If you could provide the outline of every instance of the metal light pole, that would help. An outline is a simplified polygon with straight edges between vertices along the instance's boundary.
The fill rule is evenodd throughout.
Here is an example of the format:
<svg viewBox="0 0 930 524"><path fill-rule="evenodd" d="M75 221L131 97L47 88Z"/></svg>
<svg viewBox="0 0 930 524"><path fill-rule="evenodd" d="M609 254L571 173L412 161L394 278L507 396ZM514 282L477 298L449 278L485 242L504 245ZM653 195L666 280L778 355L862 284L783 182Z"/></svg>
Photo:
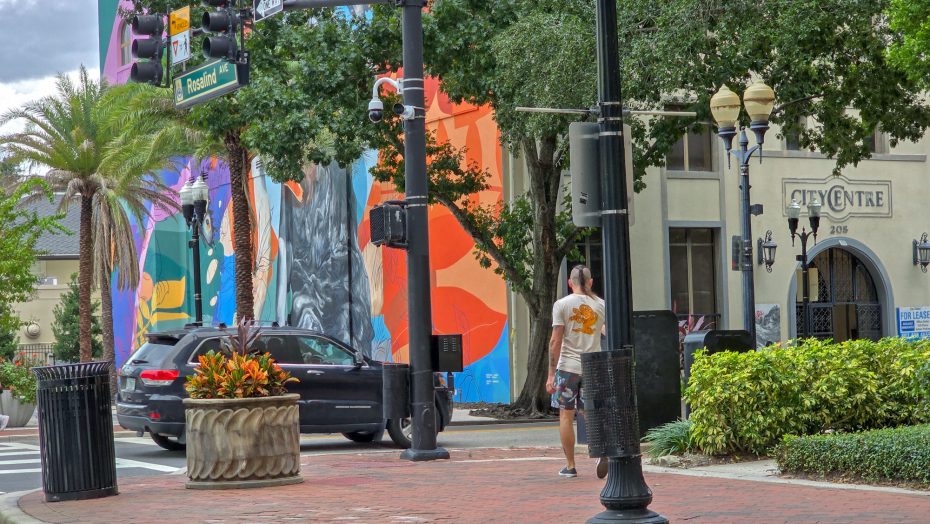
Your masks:
<svg viewBox="0 0 930 524"><path fill-rule="evenodd" d="M741 105L739 96L724 85L711 99L710 105L712 113L718 125L718 134L724 143L728 158L731 153L738 162L739 170L742 235L740 245L740 269L742 273L743 295L744 329L750 333L753 344L756 344L755 308L753 266L753 251L751 229L751 215L760 215L763 207L750 205L749 161L755 152L761 152L765 134L769 127L768 120L774 106L775 95L773 90L763 83L757 82L750 86L744 94L743 102L751 120L750 128L755 134L757 144L750 149L745 127L740 129L737 151L732 149L732 140L736 135Z"/></svg>
<svg viewBox="0 0 930 524"><path fill-rule="evenodd" d="M788 223L793 245L796 236L801 240L802 253L796 256L796 260L801 263L802 273L802 311L804 319L803 338L811 337L810 323L811 319L810 311L809 266L807 247L808 240L812 235L815 243L820 221L821 204L815 196L808 204L808 212L811 231L802 228L801 234L797 233L800 214L800 203L793 198L786 211L788 218Z"/></svg>
<svg viewBox="0 0 930 524"><path fill-rule="evenodd" d="M601 219L604 265L607 340L609 351L633 357L633 342L632 329L633 319L628 202L626 177L634 174L625 172L624 149L617 24L617 2L613 0L597 0L597 26L599 118L599 146L602 211ZM608 477L599 499L606 510L590 519L588 523L607 522L668 523L668 519L647 509L652 500L652 493L643 477L641 455L638 446L638 425L635 416L630 419L632 427L623 428L632 438L632 449L625 449L621 456L608 456ZM632 366L627 366L623 377L615 377L614 389L625 390L623 409L628 409L635 415L637 410Z"/></svg>
<svg viewBox="0 0 930 524"><path fill-rule="evenodd" d="M189 181L184 185L179 193L181 199L183 213L188 227L193 233L188 245L192 250L192 274L194 289L195 324L203 325L201 275L200 244L200 230L205 217L208 197L208 188L201 174L194 182Z"/></svg>

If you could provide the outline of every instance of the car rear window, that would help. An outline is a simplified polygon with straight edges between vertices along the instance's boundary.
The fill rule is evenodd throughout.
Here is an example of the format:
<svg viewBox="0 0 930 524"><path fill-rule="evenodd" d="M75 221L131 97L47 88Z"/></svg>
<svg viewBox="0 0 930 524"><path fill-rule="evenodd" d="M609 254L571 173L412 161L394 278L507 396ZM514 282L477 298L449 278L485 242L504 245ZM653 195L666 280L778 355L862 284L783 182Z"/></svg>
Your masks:
<svg viewBox="0 0 930 524"><path fill-rule="evenodd" d="M168 354L175 346L172 344L147 342L141 346L138 350L131 355L129 359L130 362L143 363L160 364Z"/></svg>

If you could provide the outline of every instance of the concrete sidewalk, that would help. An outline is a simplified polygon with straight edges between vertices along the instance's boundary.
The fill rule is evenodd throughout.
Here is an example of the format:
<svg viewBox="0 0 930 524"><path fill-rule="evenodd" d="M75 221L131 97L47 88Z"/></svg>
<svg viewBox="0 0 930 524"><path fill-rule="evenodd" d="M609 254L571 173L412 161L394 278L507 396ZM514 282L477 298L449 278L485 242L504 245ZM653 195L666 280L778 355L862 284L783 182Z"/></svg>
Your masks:
<svg viewBox="0 0 930 524"><path fill-rule="evenodd" d="M242 491L202 491L185 489L182 474L122 480L119 496L87 501L45 503L42 492L8 496L2 508L1 522L98 523L115 521L137 523L351 522L370 523L412 522L517 523L558 523L581 522L602 510L597 496L604 483L594 476L594 461L583 456L578 459L579 478L567 479L556 476L563 459L558 448L451 450L452 460L416 464L400 460L396 451L381 453L308 456L303 459L304 484ZM651 508L675 522L737 523L849 523L930 522L930 493L883 489L864 491L848 485L800 485L792 481L769 482L754 478L765 465L727 472L701 471L669 471L665 468L646 467L646 478L656 496Z"/></svg>

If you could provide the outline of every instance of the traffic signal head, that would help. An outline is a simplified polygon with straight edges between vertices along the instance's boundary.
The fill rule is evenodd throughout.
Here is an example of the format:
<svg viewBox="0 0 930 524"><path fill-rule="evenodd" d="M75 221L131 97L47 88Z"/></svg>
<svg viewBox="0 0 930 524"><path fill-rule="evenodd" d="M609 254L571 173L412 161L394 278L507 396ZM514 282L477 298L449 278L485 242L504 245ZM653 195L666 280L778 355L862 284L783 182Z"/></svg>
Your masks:
<svg viewBox="0 0 930 524"><path fill-rule="evenodd" d="M203 0L202 3L205 6L211 7L222 8L228 7L230 3L229 0Z"/></svg>
<svg viewBox="0 0 930 524"><path fill-rule="evenodd" d="M130 80L134 82L143 82L158 86L163 78L162 55L166 44L162 37L164 30L164 20L162 15L157 14L135 15L130 22L133 32L137 35L149 36L147 39L135 39L131 45L131 52L134 58L145 60L133 64L130 71Z"/></svg>
<svg viewBox="0 0 930 524"><path fill-rule="evenodd" d="M201 22L203 31L209 33L217 33L217 35L205 38L203 44L203 55L207 58L218 58L232 61L237 59L238 48L236 38L236 30L240 23L239 15L234 10L226 8L215 11L208 11L203 14ZM229 2L221 2L217 0L209 4L219 7L224 7Z"/></svg>

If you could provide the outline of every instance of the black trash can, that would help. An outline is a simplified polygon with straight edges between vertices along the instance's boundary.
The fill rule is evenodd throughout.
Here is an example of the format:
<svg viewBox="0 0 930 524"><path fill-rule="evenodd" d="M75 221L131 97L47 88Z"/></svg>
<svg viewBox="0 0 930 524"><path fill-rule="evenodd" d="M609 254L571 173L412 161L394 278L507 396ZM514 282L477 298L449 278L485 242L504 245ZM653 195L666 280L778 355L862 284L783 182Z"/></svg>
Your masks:
<svg viewBox="0 0 930 524"><path fill-rule="evenodd" d="M585 418L589 457L634 457L640 454L639 423L635 403L634 365L632 347L619 350L582 353L583 387Z"/></svg>
<svg viewBox="0 0 930 524"><path fill-rule="evenodd" d="M48 502L97 498L118 494L109 378L111 362L91 362L87 363L31 368L37 379L37 396L40 450L44 493Z"/></svg>

